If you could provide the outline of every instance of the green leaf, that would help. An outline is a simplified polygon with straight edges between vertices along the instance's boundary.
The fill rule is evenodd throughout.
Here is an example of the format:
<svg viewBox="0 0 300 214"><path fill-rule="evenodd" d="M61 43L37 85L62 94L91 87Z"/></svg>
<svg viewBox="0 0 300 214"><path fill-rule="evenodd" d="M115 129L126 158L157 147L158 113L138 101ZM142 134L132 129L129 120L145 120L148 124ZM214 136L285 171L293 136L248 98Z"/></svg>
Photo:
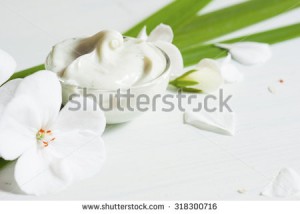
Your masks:
<svg viewBox="0 0 300 214"><path fill-rule="evenodd" d="M198 11L199 11L213 0L175 0L147 18L136 25L126 32L125 35L133 37L136 37L140 31L144 26L147 26L147 30L150 32L158 25L161 23L168 24L175 30L181 26L186 22L187 22L196 15Z"/></svg>
<svg viewBox="0 0 300 214"><path fill-rule="evenodd" d="M202 43L227 34L251 25L275 16L293 9L300 6L299 0L252 0L229 7L196 17L179 29L174 30L176 36L174 40L174 44L182 50L186 49L190 47L195 44Z"/></svg>
<svg viewBox="0 0 300 214"><path fill-rule="evenodd" d="M225 41L225 43L233 43L246 40L259 42L273 44L300 37L300 22L295 24L279 28L273 29L263 32L261 32L236 38Z"/></svg>
<svg viewBox="0 0 300 214"><path fill-rule="evenodd" d="M195 16L196 13L203 8L213 0L175 0L150 16L143 21L142 21L123 34L129 36L136 37L142 28L147 25L147 31L152 31L155 27L161 23L168 24L174 29L175 29L182 25L183 23L188 21ZM18 78L23 78L40 70L44 70L44 65L37 65L39 66L32 67L14 74L10 79L10 80ZM193 5L193 7L190 6Z"/></svg>
<svg viewBox="0 0 300 214"><path fill-rule="evenodd" d="M181 80L188 76L188 75L197 71L198 70L193 69L193 70L188 71L183 74L172 81L173 82Z"/></svg>
<svg viewBox="0 0 300 214"><path fill-rule="evenodd" d="M9 163L11 162L9 161L7 161L1 158L0 159L0 170Z"/></svg>
<svg viewBox="0 0 300 214"><path fill-rule="evenodd" d="M191 86L199 84L197 81L185 80L174 80L170 82L170 84L178 88L182 88L184 87Z"/></svg>
<svg viewBox="0 0 300 214"><path fill-rule="evenodd" d="M263 32L257 33L236 38L219 42L222 43L233 43L243 41L250 41L266 43L273 44L281 42L295 38L300 37L300 22L289 26L278 28ZM194 46L186 49L182 51L183 59L184 57L185 66L189 66L198 63L201 59L206 58L214 58L214 59L223 57L227 55L227 51L217 47L212 44L204 45L201 43L199 43Z"/></svg>
<svg viewBox="0 0 300 214"><path fill-rule="evenodd" d="M124 35L132 36L136 36L143 26L147 25L149 31L155 28L158 24L163 23L171 25L175 33L175 38L174 42L180 49L183 55L185 65L187 66L195 64L204 58L217 58L226 56L227 52L212 45L204 45L203 43L218 37L270 18L300 6L299 0L253 0L238 4L203 15L197 16L197 12L207 5L212 0L175 0L160 10L127 31ZM294 38L299 36L299 24L275 30L238 38L234 40L225 41L221 43L240 41L244 39L246 41L258 41L273 44ZM22 78L40 70L44 69L44 65L39 65L14 74L11 79Z"/></svg>
<svg viewBox="0 0 300 214"><path fill-rule="evenodd" d="M198 70L193 69L193 70L188 71L183 74L179 77L174 80L176 80L181 79L187 76L192 73L196 72Z"/></svg>
<svg viewBox="0 0 300 214"><path fill-rule="evenodd" d="M199 82L195 80L186 79L187 76L192 73L196 72L198 70L191 70L187 72L173 80L168 83L178 88L183 89L187 87L192 86L199 84ZM197 90L199 89L194 89Z"/></svg>
<svg viewBox="0 0 300 214"><path fill-rule="evenodd" d="M190 88L182 88L182 91L186 92L197 93L202 93L203 91L198 89Z"/></svg>
<svg viewBox="0 0 300 214"><path fill-rule="evenodd" d="M45 66L43 65L40 65L30 68L24 70L16 73L12 76L9 80L20 78L23 78L32 74L38 71L46 69L45 68Z"/></svg>

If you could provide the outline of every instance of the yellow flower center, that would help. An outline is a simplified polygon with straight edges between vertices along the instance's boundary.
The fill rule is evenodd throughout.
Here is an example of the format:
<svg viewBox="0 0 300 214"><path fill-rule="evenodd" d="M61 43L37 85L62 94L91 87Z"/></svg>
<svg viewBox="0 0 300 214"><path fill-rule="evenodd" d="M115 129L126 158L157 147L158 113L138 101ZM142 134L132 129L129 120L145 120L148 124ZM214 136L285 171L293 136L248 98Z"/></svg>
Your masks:
<svg viewBox="0 0 300 214"><path fill-rule="evenodd" d="M48 130L40 129L37 134L36 137L38 144L44 147L48 147L50 143L53 143L51 142L55 141L55 137L53 137L53 134L51 130Z"/></svg>

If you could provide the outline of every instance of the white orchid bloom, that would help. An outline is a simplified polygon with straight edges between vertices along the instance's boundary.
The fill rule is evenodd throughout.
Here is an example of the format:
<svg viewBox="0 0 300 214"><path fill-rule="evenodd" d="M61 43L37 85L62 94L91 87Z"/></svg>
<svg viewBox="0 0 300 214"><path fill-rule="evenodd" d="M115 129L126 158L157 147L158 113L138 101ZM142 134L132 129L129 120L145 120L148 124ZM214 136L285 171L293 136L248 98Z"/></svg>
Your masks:
<svg viewBox="0 0 300 214"><path fill-rule="evenodd" d="M174 45L172 43L174 36L172 28L168 25L160 24L151 32L148 37L146 30L146 27L143 28L137 37L145 41L153 43L158 47L164 51L169 57L170 58L171 74L173 76L181 72L184 68L182 55L178 48Z"/></svg>
<svg viewBox="0 0 300 214"><path fill-rule="evenodd" d="M0 49L0 86L10 78L15 71L16 67L16 62L14 59L14 58L4 51Z"/></svg>
<svg viewBox="0 0 300 214"><path fill-rule="evenodd" d="M0 91L0 100L3 105L3 100L8 103L2 106L2 114L0 117L0 157L6 160L17 160L15 168L15 179L21 190L28 194L39 195L56 192L64 188L71 183L91 176L98 172L104 162L105 154L104 146L101 135L105 128L105 118L103 113L100 109L94 110L94 103L90 100L82 98L78 98L68 103L60 112L60 107L62 102L61 91L61 87L58 79L55 74L49 71L41 71L22 80L7 83L5 86L10 91L11 97L5 96ZM85 108L74 111L70 108L78 107L79 104Z"/></svg>
<svg viewBox="0 0 300 214"><path fill-rule="evenodd" d="M225 82L229 83L233 83L242 81L243 79L243 75L232 62L232 59L231 54L227 54L229 55L220 63L220 68L222 76L223 77Z"/></svg>
<svg viewBox="0 0 300 214"><path fill-rule="evenodd" d="M200 63L196 65L195 69L187 72L181 76L170 82L170 84L171 84L176 87L181 88L185 91L192 92L202 92L209 93L214 91L218 89L223 83L224 82L221 73L219 64L214 60L210 59L204 59L200 61Z"/></svg>
<svg viewBox="0 0 300 214"><path fill-rule="evenodd" d="M239 43L229 44L215 44L217 47L225 49L229 51L233 58L233 59L242 64L249 65L261 64L267 61L271 58L272 54L271 49L269 44L254 42L237 42Z"/></svg>

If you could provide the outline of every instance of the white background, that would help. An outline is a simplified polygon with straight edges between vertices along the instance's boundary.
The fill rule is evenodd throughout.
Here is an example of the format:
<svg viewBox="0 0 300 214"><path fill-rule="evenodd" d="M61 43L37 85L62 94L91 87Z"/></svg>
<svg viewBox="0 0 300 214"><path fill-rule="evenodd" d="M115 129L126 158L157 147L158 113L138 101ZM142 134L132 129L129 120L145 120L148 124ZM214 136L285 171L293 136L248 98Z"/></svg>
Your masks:
<svg viewBox="0 0 300 214"><path fill-rule="evenodd" d="M0 173L0 199L5 200L11 199L30 200L46 199L53 200L205 200L266 200L275 198L266 198L259 195L263 188L282 167L291 167L300 173L300 61L299 57L300 39L296 39L272 46L273 58L267 63L261 66L249 67L238 66L245 76L245 81L236 85L226 85L225 89L234 95L233 108L238 117L237 132L235 137L229 137L203 131L182 123L182 113L176 111L171 113L147 113L130 123L118 126L109 126L104 135L108 154L106 163L101 173L94 177L71 186L59 194L37 197L16 194L5 191L9 189L7 174ZM53 44L70 37L90 35L106 28L124 31L169 2L169 0L47 0L0 0L0 48L6 50L16 58L19 70L42 63ZM241 35L300 21L300 9L235 33L229 36ZM237 2L233 0L214 0L202 13ZM268 91L269 85L276 89L276 95ZM238 189L245 189L245 194L238 194ZM278 79L283 79L285 83L279 84Z"/></svg>

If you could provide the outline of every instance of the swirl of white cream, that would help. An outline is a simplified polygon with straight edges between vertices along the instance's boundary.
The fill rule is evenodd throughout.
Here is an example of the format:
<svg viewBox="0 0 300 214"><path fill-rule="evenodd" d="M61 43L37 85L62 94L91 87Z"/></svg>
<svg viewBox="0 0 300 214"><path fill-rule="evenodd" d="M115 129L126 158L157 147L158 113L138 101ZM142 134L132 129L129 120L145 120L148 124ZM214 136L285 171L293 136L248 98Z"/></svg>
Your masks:
<svg viewBox="0 0 300 214"><path fill-rule="evenodd" d="M106 90L127 89L134 85L138 85L152 80L158 77L166 68L166 58L161 50L151 43L140 39L128 38L124 38L118 31L106 30L98 33L91 37L85 38L78 38L64 41L54 46L46 61L46 68L58 74L63 80L74 83L81 87L101 89Z"/></svg>

